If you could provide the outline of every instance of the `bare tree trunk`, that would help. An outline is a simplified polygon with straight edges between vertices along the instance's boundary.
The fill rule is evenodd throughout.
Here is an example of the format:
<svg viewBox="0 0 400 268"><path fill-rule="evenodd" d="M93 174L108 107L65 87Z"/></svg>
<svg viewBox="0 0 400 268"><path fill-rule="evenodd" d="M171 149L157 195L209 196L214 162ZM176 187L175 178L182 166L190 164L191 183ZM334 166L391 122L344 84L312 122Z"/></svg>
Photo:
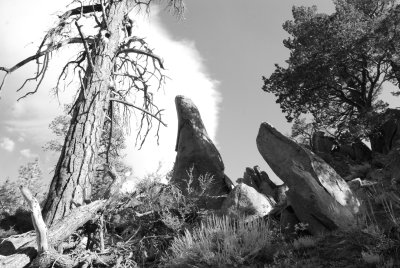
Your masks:
<svg viewBox="0 0 400 268"><path fill-rule="evenodd" d="M91 183L95 160L97 156L99 143L104 122L105 114L109 101L109 90L110 80L118 48L124 16L133 8L135 1L122 0L110 3L104 23L105 27L97 37L84 76L79 96L74 105L70 128L67 134L43 210L43 215L46 223L49 227L54 222L68 214L76 206L80 206L91 198Z"/></svg>

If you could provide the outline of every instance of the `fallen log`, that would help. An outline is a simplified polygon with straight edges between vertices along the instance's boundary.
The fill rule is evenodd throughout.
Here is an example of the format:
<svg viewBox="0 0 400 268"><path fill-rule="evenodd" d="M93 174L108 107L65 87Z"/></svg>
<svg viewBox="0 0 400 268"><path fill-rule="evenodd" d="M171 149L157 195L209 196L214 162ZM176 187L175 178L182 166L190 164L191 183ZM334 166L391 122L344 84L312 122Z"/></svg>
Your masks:
<svg viewBox="0 0 400 268"><path fill-rule="evenodd" d="M103 209L106 204L107 200L98 200L86 205L82 206L75 209L65 217L51 226L47 232L48 244L55 247L66 239L80 227L90 220L96 218L97 212ZM26 266L38 255L37 235L33 232L29 232L21 235L12 236L0 242L0 252L9 252L7 255L0 258L0 267L15 268L21 268ZM7 246L7 249L2 248Z"/></svg>
<svg viewBox="0 0 400 268"><path fill-rule="evenodd" d="M0 267L15 268L19 268L26 267L29 263L31 267L66 267L73 267L81 263L94 263L99 262L109 264L114 260L114 256L104 256L100 259L97 254L87 256L85 260L81 260L77 259L73 260L64 255L60 254L54 249L64 241L80 227L90 220L94 220L101 216L97 212L112 208L118 198L123 181L116 171L114 167L106 165L106 172L113 180L105 195L105 199L95 201L89 204L78 207L73 210L65 217L52 225L48 230L43 220L39 203L33 196L27 188L20 186L21 192L30 207L35 232L30 232L19 235L12 236L0 241Z"/></svg>

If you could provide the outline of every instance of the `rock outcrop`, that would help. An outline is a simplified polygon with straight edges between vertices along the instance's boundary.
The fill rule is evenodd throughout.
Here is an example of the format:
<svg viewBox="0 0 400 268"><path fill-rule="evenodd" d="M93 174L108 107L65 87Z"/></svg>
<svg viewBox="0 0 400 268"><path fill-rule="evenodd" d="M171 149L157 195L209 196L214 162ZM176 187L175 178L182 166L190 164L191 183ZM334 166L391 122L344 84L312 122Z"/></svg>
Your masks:
<svg viewBox="0 0 400 268"><path fill-rule="evenodd" d="M354 156L354 160L360 162L366 162L371 160L372 158L372 152L370 148L360 140L357 140L351 144L351 146L353 150Z"/></svg>
<svg viewBox="0 0 400 268"><path fill-rule="evenodd" d="M273 198L276 203L283 203L286 199L285 193L287 190L287 185L277 185L271 180L266 172L261 170L258 165L253 168L247 167L244 173L242 178L237 179L236 183L243 183L256 189L258 192L263 194L270 198Z"/></svg>
<svg viewBox="0 0 400 268"><path fill-rule="evenodd" d="M244 216L249 219L254 217L256 218L263 217L269 214L272 210L275 203L272 199L259 192L248 184L240 183L234 187L234 188L228 196L224 201L221 209L222 213L226 215L237 216Z"/></svg>
<svg viewBox="0 0 400 268"><path fill-rule="evenodd" d="M316 131L313 135L311 139L311 144L313 152L318 153L316 154L321 153L330 154L333 150L337 144L334 138L333 137L325 136L325 133L321 131Z"/></svg>
<svg viewBox="0 0 400 268"><path fill-rule="evenodd" d="M311 150L329 164L340 176L344 178L350 175L352 166L360 164L364 162L369 162L372 158L372 151L359 139L352 142L343 142L335 140L333 137L325 136L325 132L319 131L313 134L311 141Z"/></svg>
<svg viewBox="0 0 400 268"><path fill-rule="evenodd" d="M184 195L188 194L187 188L190 179L189 172L191 173L192 179L190 183L191 190L195 193L202 193L202 197L199 206L203 208L214 209L219 209L225 197L231 190L233 185L229 178L224 173L224 165L220 154L208 135L203 123L198 109L191 100L183 96L178 96L175 98L178 120L178 131L176 145L177 156L175 161L171 183L179 187ZM202 189L202 183L198 177L206 178L208 186L206 189Z"/></svg>
<svg viewBox="0 0 400 268"><path fill-rule="evenodd" d="M254 188L255 189L259 192L267 196L269 196L275 198L275 191L277 187L270 179L268 175L265 171L261 171L259 167L258 166L254 166L254 168L247 167L243 175L243 178L239 178L236 183L243 183Z"/></svg>
<svg viewBox="0 0 400 268"><path fill-rule="evenodd" d="M296 233L295 226L300 223L300 220L299 220L291 206L288 206L288 207L281 211L280 218L280 223L281 232L285 234L286 236L291 237L295 235Z"/></svg>
<svg viewBox="0 0 400 268"><path fill-rule="evenodd" d="M353 153L352 147L346 145L340 146L341 152L339 153L337 152L339 148L338 143L331 137L325 136L325 132L319 131L314 133L311 139L311 150L325 161L332 167L333 167L340 176L345 177L350 174L350 163L354 161L352 161L351 157L347 157Z"/></svg>
<svg viewBox="0 0 400 268"><path fill-rule="evenodd" d="M397 143L400 143L400 109L388 109L382 116L383 118L379 119L379 121L383 122L376 133L371 137L371 146L373 151L380 153L387 154L395 147Z"/></svg>
<svg viewBox="0 0 400 268"><path fill-rule="evenodd" d="M257 137L257 146L260 153L272 169L289 188L287 194L288 202L301 222L309 224L309 231L315 234L336 229L347 229L355 224L355 214L358 213L360 203L351 191L349 187L343 179L324 161L319 157L307 149L302 147L292 140L279 133L275 128L266 123L262 123Z"/></svg>
<svg viewBox="0 0 400 268"><path fill-rule="evenodd" d="M367 145L366 145L360 140L358 139L350 143L338 143L337 148L333 153L339 156L345 157L349 158L357 163L366 162L370 161L372 158L372 152Z"/></svg>

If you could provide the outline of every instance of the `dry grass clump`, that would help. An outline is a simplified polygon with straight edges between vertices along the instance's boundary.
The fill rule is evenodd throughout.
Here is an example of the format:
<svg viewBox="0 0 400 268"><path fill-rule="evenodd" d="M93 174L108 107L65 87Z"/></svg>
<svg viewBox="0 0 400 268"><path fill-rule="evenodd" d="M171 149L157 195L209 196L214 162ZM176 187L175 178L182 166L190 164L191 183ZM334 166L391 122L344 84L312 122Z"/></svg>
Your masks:
<svg viewBox="0 0 400 268"><path fill-rule="evenodd" d="M251 263L251 261L261 250L270 245L272 234L268 223L261 219L255 220L251 222L246 222L244 218L237 219L233 219L227 216L220 217L211 215L198 227L190 231L186 229L184 235L175 238L170 246L169 255L165 261L170 265L181 265L186 264L200 266L222 267L229 266L238 266Z"/></svg>

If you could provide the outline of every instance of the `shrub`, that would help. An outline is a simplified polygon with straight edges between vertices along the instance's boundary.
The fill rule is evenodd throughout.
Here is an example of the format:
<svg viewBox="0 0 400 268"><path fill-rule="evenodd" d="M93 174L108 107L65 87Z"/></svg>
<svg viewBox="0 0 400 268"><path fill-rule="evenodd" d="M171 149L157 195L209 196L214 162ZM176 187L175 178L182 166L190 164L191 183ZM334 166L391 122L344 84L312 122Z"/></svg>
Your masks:
<svg viewBox="0 0 400 268"><path fill-rule="evenodd" d="M164 260L170 265L193 264L198 265L208 265L213 267L234 266L243 265L252 259L262 250L270 245L272 234L268 224L262 219L255 220L251 222L246 222L244 218L234 220L227 216L219 217L212 215L207 217L204 223L190 231L185 229L185 234L174 239L170 248L169 256Z"/></svg>
<svg viewBox="0 0 400 268"><path fill-rule="evenodd" d="M19 233L23 233L34 229L33 224L31 219L31 215L30 211L26 210L25 209L20 207L16 210L14 214L2 213L0 221L0 230L2 229L5 231L15 232Z"/></svg>
<svg viewBox="0 0 400 268"><path fill-rule="evenodd" d="M361 253L362 257L362 258L366 263L371 264L376 264L380 262L380 256L378 254L370 253L362 251Z"/></svg>
<svg viewBox="0 0 400 268"><path fill-rule="evenodd" d="M312 248L316 246L317 242L316 238L315 238L311 236L302 236L304 237L299 237L299 238L294 240L293 243L294 248L297 250L301 249L305 249Z"/></svg>
<svg viewBox="0 0 400 268"><path fill-rule="evenodd" d="M127 262L137 263L141 267L158 267L162 256L169 247L174 237L185 232L184 230L193 226L198 226L200 222L201 214L193 200L183 195L180 189L173 185L161 183L163 180L162 176L156 172L137 182L135 189L132 193L127 193L119 198L117 206L106 213L107 233L106 242L115 251L117 255L125 256L122 265L127 265L124 267L135 267Z"/></svg>
<svg viewBox="0 0 400 268"><path fill-rule="evenodd" d="M354 179L356 178L366 179L368 172L372 171L371 170L371 165L368 163L362 163L364 164L356 165L352 165L349 167L350 171L349 179L350 178Z"/></svg>
<svg viewBox="0 0 400 268"><path fill-rule="evenodd" d="M2 214L6 213L7 214L14 214L16 211L18 207L20 207L23 203L21 195L19 192L18 183L14 181L7 179L5 182L0 185L0 210ZM0 219L4 217L0 216Z"/></svg>

